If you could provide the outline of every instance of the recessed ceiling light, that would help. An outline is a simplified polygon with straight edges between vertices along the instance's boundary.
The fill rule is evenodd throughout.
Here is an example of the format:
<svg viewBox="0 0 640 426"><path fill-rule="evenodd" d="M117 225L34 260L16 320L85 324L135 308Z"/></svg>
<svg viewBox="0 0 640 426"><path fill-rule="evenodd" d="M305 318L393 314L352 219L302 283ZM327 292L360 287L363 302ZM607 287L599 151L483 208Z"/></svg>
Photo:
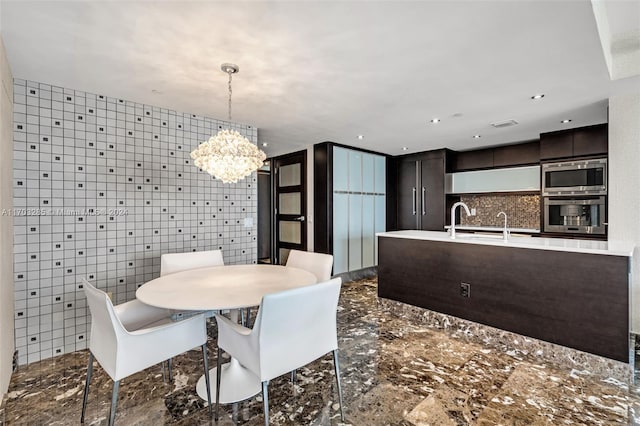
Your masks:
<svg viewBox="0 0 640 426"><path fill-rule="evenodd" d="M361 140L365 138L364 137L363 135L357 135L357 139Z"/></svg>
<svg viewBox="0 0 640 426"><path fill-rule="evenodd" d="M408 149L408 147L402 147L403 152L404 151L407 151Z"/></svg>
<svg viewBox="0 0 640 426"><path fill-rule="evenodd" d="M267 147L268 145L268 143L267 142L263 142L262 145L263 147Z"/></svg>
<svg viewBox="0 0 640 426"><path fill-rule="evenodd" d="M474 137L472 138L477 138L475 139L480 138L481 138L481 135L477 134L472 136Z"/></svg>
<svg viewBox="0 0 640 426"><path fill-rule="evenodd" d="M536 100L538 100L544 97L546 95L542 94L537 94L533 96L531 96L531 99Z"/></svg>
<svg viewBox="0 0 640 426"><path fill-rule="evenodd" d="M564 124L568 123L572 121L571 119L565 119L560 121L562 122L560 123Z"/></svg>
<svg viewBox="0 0 640 426"><path fill-rule="evenodd" d="M438 118L434 118L430 120L432 124L433 123L439 123L441 120Z"/></svg>

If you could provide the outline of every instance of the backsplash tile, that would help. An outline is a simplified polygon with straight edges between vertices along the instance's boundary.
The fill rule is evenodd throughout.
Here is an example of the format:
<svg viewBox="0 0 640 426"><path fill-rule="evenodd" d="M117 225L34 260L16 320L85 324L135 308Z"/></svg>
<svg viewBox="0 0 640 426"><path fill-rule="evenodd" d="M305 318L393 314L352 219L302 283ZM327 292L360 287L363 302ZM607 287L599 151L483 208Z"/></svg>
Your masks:
<svg viewBox="0 0 640 426"><path fill-rule="evenodd" d="M508 227L515 228L540 229L540 196L532 194L489 194L485 195L461 195L461 200L469 206L467 207L476 209L476 216L468 216L461 213L461 224L467 226L503 226L504 218L496 216L500 211L504 211L508 217Z"/></svg>
<svg viewBox="0 0 640 426"><path fill-rule="evenodd" d="M160 254L222 248L225 264L257 263L257 179L255 173L236 184L224 184L193 166L189 153L223 126L237 130L253 142L257 142L257 128L118 99L30 81L14 79L14 211L2 213L14 215L15 332L20 365L87 347L90 318L81 281L84 277L112 295L116 304L135 298L135 289L160 274ZM244 228L244 218L253 218L253 227Z"/></svg>

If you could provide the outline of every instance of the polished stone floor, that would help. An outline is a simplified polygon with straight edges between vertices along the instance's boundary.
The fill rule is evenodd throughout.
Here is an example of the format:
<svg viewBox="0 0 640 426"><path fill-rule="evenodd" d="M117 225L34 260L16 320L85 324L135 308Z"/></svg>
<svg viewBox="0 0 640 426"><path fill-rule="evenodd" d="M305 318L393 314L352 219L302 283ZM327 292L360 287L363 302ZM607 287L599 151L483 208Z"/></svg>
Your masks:
<svg viewBox="0 0 640 426"><path fill-rule="evenodd" d="M458 336L390 315L382 310L377 300L375 279L343 284L338 316L340 357L347 425L555 425L572 424L589 425L634 424L634 408L640 406L636 390L616 380L598 378L579 366L572 369L543 363L486 346ZM0 420L8 425L58 425L79 423L83 385L86 372L87 351L61 356L22 367L14 374ZM195 384L202 370L201 354L197 349L174 359L175 376L172 383L163 382L160 365L122 380L116 423L123 425L193 425L208 424L207 409L195 393ZM271 425L341 425L331 357L328 356L298 371L295 387L286 376L275 380L270 385ZM100 368L96 366L87 411L87 424L106 425L112 384ZM261 398L256 397L239 405L235 421L242 425L263 425ZM219 425L232 425L232 407L225 406ZM215 366L215 329L211 324L210 363Z"/></svg>

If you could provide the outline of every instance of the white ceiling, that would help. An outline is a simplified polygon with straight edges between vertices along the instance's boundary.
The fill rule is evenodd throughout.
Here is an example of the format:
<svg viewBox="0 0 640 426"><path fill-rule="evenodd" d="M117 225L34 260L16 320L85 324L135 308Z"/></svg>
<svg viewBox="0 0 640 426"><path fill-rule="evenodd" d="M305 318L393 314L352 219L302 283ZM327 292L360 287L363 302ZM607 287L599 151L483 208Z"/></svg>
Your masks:
<svg viewBox="0 0 640 426"><path fill-rule="evenodd" d="M43 2L1 0L1 30L13 76L221 119L227 116L227 76L219 70L222 62L238 63L241 72L234 77L233 120L258 126L260 142L268 142L267 155L278 155L327 140L391 154L401 154L404 145L412 152L445 147L460 150L534 139L543 131L607 122L607 98L616 93L640 90L640 77L610 82L590 1L434 1L412 2L380 1L231 2L181 1L148 2L99 1ZM494 130L489 123L514 118L520 125ZM535 93L545 93L543 100L530 100ZM443 120L437 124L428 123L434 116ZM565 117L573 120L568 126L560 123Z"/></svg>

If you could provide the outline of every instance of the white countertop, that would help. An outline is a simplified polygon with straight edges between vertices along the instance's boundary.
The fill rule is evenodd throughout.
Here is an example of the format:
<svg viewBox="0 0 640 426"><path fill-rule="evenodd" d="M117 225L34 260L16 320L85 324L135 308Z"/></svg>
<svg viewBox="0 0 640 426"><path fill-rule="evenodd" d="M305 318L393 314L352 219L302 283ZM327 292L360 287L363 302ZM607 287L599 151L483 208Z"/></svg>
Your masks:
<svg viewBox="0 0 640 426"><path fill-rule="evenodd" d="M503 231L503 227L473 226L463 226L457 225L456 230L478 231L499 232ZM526 228L514 228L508 227L509 232L514 233L540 233L540 229ZM450 225L446 225L444 229L450 229Z"/></svg>
<svg viewBox="0 0 640 426"><path fill-rule="evenodd" d="M408 230L378 233L377 236L399 238L427 240L455 243L488 245L530 249L550 250L559 251L631 257L635 247L633 243L618 241L605 241L555 238L539 238L511 236L508 242L504 242L501 234L491 235L457 234L455 239L451 239L448 232Z"/></svg>

